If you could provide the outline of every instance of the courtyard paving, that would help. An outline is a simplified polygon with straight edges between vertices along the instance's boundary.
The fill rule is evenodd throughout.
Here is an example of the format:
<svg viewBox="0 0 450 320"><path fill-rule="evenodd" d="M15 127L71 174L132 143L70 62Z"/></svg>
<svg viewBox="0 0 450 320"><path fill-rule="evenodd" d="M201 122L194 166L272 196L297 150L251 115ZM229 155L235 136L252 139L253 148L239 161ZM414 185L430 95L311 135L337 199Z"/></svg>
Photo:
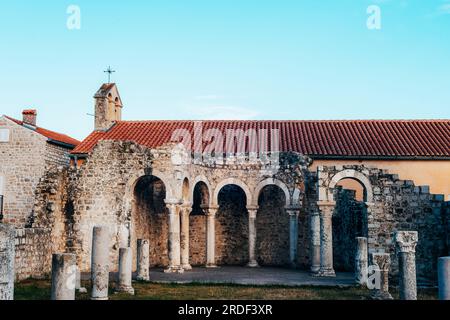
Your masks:
<svg viewBox="0 0 450 320"><path fill-rule="evenodd" d="M164 273L162 269L150 269L150 277L152 282L161 283L175 283L182 284L191 283L214 284L223 284L258 285L272 285L295 286L339 286L346 287L355 285L353 273L337 273L336 278L322 278L312 277L309 272L305 271L283 268L270 268L268 267L254 268L226 266L215 268L205 268L197 267L190 271L186 271L182 274L172 273Z"/></svg>

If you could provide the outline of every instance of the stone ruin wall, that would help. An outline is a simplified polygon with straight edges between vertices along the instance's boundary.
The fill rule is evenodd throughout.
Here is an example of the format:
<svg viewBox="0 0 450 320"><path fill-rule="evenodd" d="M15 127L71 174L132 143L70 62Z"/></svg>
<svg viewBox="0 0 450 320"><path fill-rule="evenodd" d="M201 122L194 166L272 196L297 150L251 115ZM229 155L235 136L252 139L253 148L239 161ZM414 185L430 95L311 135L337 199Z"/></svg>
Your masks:
<svg viewBox="0 0 450 320"><path fill-rule="evenodd" d="M51 252L68 250L77 254L79 264L84 272L90 269L90 246L92 229L95 224L108 224L111 228L111 269L116 270L118 249L121 244L121 228L131 222L131 210L124 207L124 202L132 203L133 197L126 190L131 177L143 171L150 175L155 165L164 174L173 170L163 158L155 162L150 151L132 143L103 141L99 144L82 168L61 170L54 176L50 175L42 181L36 202L34 220L29 223L36 230L23 231L16 241L17 259L29 262L19 262L19 277L37 276L49 270ZM427 277L435 280L437 256L449 254L450 204L444 202L442 196L429 194L427 186L417 187L410 181L399 180L397 176L378 169L372 169L359 166L349 167L369 174L374 192L374 204L369 213L369 250L392 253L393 277L397 273L398 267L391 235L396 230L419 230L419 243L417 247L417 269L419 279ZM260 206L257 221L257 258L264 265L284 265L288 258L288 235L289 217L279 207L285 194L267 187L261 198L269 201ZM247 213L242 209L227 205L219 211L216 224L216 240L218 263L231 264L243 264L247 262ZM316 203L317 195L315 173L305 174L302 188L307 187L299 220L299 241L298 256L300 268L309 269L309 222L308 213L317 209ZM206 223L204 215L190 215L190 253L192 265L204 265L206 253ZM167 266L167 214L157 214L155 223L161 227L148 230L136 230L135 232L150 232L149 238L154 240L151 256L152 266ZM228 172L218 171L211 179L213 186L225 178ZM351 195L338 201L336 210L341 214L339 203L351 202ZM331 176L341 168L327 167ZM242 232L234 236L236 232L229 233L224 230L234 230ZM27 241L38 247L24 246ZM359 209L354 203L350 211ZM351 260L349 254L346 261L348 267ZM73 215L66 215L68 207ZM228 249L232 247L239 247L238 251ZM37 239L52 239L52 241L42 241ZM202 168L204 175L208 168ZM229 219L237 215L238 219Z"/></svg>
<svg viewBox="0 0 450 320"><path fill-rule="evenodd" d="M56 144L47 142L45 150L45 158L46 166L68 166L70 162L70 158L69 156L71 149L66 148Z"/></svg>
<svg viewBox="0 0 450 320"><path fill-rule="evenodd" d="M69 169L67 168L53 166L48 168L47 172L41 179L36 188L36 195L34 207L31 215L28 219L25 228L20 229L16 229L16 278L20 280L28 278L39 278L50 275L51 269L51 259L52 253L59 252L65 252L70 239L71 215L72 212L70 204L71 196L69 178Z"/></svg>
<svg viewBox="0 0 450 320"><path fill-rule="evenodd" d="M445 208L444 196L429 194L429 186L415 186L413 181L402 180L395 174L391 174L385 170L352 165L341 168L333 167L324 167L325 172L331 177L338 172L344 169L352 169L363 173L369 177L373 190L374 204L367 209L368 215L368 234L369 252L383 252L390 253L392 264L391 275L394 281L397 279L398 269L398 262L393 241L393 235L395 231L419 231L419 240L416 250L417 274L419 282L425 283L434 282L437 277L437 257L448 255L448 245L445 240L448 233L448 227L444 222L447 214Z"/></svg>
<svg viewBox="0 0 450 320"><path fill-rule="evenodd" d="M123 142L101 141L95 148L92 154L87 160L85 164L74 173L75 186L74 199L74 221L73 232L75 241L69 251L77 254L77 262L82 271L90 271L92 232L94 225L106 225L110 227L111 241L110 252L111 270L116 272L119 247L128 245L128 236L126 228L131 224L131 206L125 209L124 202L132 203L133 194L127 193L127 184L134 175L142 170L151 171L152 165L151 155L149 151L130 142ZM131 241L135 257L136 248Z"/></svg>
<svg viewBox="0 0 450 320"><path fill-rule="evenodd" d="M23 228L21 229L16 229L15 242L15 278L18 281L30 278L38 279L50 277L51 272L51 265L52 243L56 239L51 237L49 230L40 228Z"/></svg>

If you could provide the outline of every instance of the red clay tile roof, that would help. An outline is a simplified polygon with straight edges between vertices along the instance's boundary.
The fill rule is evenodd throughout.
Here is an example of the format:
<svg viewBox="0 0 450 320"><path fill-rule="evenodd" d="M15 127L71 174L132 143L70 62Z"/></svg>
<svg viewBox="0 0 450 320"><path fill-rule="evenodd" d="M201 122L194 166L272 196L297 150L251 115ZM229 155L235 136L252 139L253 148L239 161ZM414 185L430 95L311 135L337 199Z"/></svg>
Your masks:
<svg viewBox="0 0 450 320"><path fill-rule="evenodd" d="M64 134L59 133L39 127L36 127L36 132L46 137L51 140L65 144L70 146L75 147L80 144L80 141L79 141ZM23 125L23 121L18 120L7 116L5 116L5 117L14 122L20 125Z"/></svg>
<svg viewBox="0 0 450 320"><path fill-rule="evenodd" d="M227 129L279 129L281 140L280 151L294 151L314 157L373 158L450 158L450 120L359 120L325 121L202 121L204 133L207 129L216 128L223 132ZM194 121L118 121L108 132L94 132L73 150L72 154L87 154L92 150L99 140L115 140L132 141L151 148L160 146L170 141L172 132L177 129L186 129L192 132Z"/></svg>

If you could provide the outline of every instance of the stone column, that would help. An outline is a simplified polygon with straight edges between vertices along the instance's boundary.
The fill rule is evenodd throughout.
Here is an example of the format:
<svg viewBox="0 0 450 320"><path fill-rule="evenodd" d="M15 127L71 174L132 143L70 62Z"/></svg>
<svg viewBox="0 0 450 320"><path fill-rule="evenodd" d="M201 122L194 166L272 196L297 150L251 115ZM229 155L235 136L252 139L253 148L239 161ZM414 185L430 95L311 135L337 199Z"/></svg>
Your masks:
<svg viewBox="0 0 450 320"><path fill-rule="evenodd" d="M189 223L189 219L192 205L189 203L185 203L181 211L181 263L181 267L185 270L191 270L192 268L189 262L189 243L190 239L189 230L190 226Z"/></svg>
<svg viewBox="0 0 450 320"><path fill-rule="evenodd" d="M418 239L418 233L415 231L397 231L394 238L396 243L397 251L399 258L400 294L400 300L417 300L416 268L415 257L415 249Z"/></svg>
<svg viewBox="0 0 450 320"><path fill-rule="evenodd" d="M119 248L119 276L118 283L117 292L124 292L129 294L134 295L134 290L132 286L132 252L131 248L127 247L128 248Z"/></svg>
<svg viewBox="0 0 450 320"><path fill-rule="evenodd" d="M149 273L149 240L147 239L138 239L137 242L137 274L136 279L139 281L148 281L150 280Z"/></svg>
<svg viewBox="0 0 450 320"><path fill-rule="evenodd" d="M109 274L109 248L110 236L108 226L95 226L93 230L92 246L91 269L91 279L92 285L91 300L108 300Z"/></svg>
<svg viewBox="0 0 450 320"><path fill-rule="evenodd" d="M442 300L450 300L450 257L442 257L438 259L438 277L439 295L439 299Z"/></svg>
<svg viewBox="0 0 450 320"><path fill-rule="evenodd" d="M298 232L299 210L301 209L288 209L287 212L289 215L290 220L289 235L289 242L290 262L291 266L295 268L297 266L298 238Z"/></svg>
<svg viewBox="0 0 450 320"><path fill-rule="evenodd" d="M379 281L379 287L374 289L372 295L371 294L372 299L381 300L391 300L393 299L389 292L389 280L388 275L389 277L390 263L391 263L390 259L390 255L387 253L372 253L372 263L377 267L379 274Z"/></svg>
<svg viewBox="0 0 450 320"><path fill-rule="evenodd" d="M319 211L313 211L310 215L310 246L311 272L313 275L318 273L320 269L321 261L321 251L320 222L320 215Z"/></svg>
<svg viewBox="0 0 450 320"><path fill-rule="evenodd" d="M207 262L206 267L209 268L213 268L218 266L216 266L215 255L215 220L218 207L211 207L206 209L206 226L207 240L206 238L207 244Z"/></svg>
<svg viewBox="0 0 450 320"><path fill-rule="evenodd" d="M77 275L76 258L75 254L64 253L66 254L52 254L52 277L51 296L51 300L75 300L75 294Z"/></svg>
<svg viewBox="0 0 450 320"><path fill-rule="evenodd" d="M357 248L355 260L355 282L362 286L367 286L368 268L368 239L364 237L357 237L356 240L357 244Z"/></svg>
<svg viewBox="0 0 450 320"><path fill-rule="evenodd" d="M335 277L335 272L333 268L333 251L332 228L332 217L335 205L335 202L319 202L320 218L320 225L321 247L320 246L321 264L320 269L317 275L323 277Z"/></svg>
<svg viewBox="0 0 450 320"><path fill-rule="evenodd" d="M181 266L180 247L180 211L181 207L178 201L165 201L169 210L169 238L168 242L169 256L169 264L168 268L163 271L169 273L175 273L173 272L183 273L183 270Z"/></svg>
<svg viewBox="0 0 450 320"><path fill-rule="evenodd" d="M256 239L257 235L256 228L256 219L258 207L247 207L248 213L249 234L248 238L249 242L248 244L249 248L249 261L247 265L249 267L258 267L258 263L256 259Z"/></svg>
<svg viewBox="0 0 450 320"><path fill-rule="evenodd" d="M4 224L0 224L0 300L14 300L14 285L15 271L14 267L15 255L15 231L14 227Z"/></svg>

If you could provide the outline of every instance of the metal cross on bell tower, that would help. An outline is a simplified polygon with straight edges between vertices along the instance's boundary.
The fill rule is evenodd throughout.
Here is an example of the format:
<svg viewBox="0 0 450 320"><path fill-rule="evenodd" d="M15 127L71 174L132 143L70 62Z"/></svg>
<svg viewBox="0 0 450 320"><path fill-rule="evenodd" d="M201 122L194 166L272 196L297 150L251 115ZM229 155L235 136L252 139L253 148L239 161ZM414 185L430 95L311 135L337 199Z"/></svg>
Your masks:
<svg viewBox="0 0 450 320"><path fill-rule="evenodd" d="M108 73L108 83L111 83L111 74L116 72L114 69L113 71L109 65L107 69L107 70L104 71L104 73Z"/></svg>

